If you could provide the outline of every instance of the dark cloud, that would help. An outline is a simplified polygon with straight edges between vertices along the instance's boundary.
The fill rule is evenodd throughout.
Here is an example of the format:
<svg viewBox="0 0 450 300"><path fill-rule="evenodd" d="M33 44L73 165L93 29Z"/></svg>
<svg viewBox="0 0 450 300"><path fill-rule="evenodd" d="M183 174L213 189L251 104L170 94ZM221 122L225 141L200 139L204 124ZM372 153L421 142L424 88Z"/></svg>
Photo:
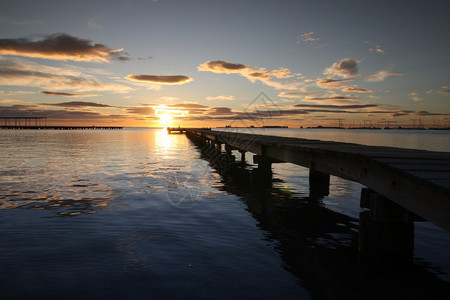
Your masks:
<svg viewBox="0 0 450 300"><path fill-rule="evenodd" d="M132 74L125 77L125 78L131 81L140 82L150 83L153 84L174 85L179 85L187 83L193 80L193 79L187 76L181 75L172 75L168 76L158 75L134 75Z"/></svg>
<svg viewBox="0 0 450 300"><path fill-rule="evenodd" d="M126 109L127 113L137 114L142 115L154 115L155 113L155 109L151 107L132 107Z"/></svg>
<svg viewBox="0 0 450 300"><path fill-rule="evenodd" d="M173 104L167 105L168 107L177 108L198 108L196 109L203 108L207 108L209 107L204 105L193 103L181 103L177 104Z"/></svg>
<svg viewBox="0 0 450 300"><path fill-rule="evenodd" d="M218 73L240 73L245 70L251 68L243 64L226 62L227 61L216 60L218 61L208 61L198 66L198 70L201 71L208 71Z"/></svg>
<svg viewBox="0 0 450 300"><path fill-rule="evenodd" d="M41 105L51 106L66 107L115 107L109 105L91 102L73 101L72 102L54 103L42 103Z"/></svg>
<svg viewBox="0 0 450 300"><path fill-rule="evenodd" d="M362 88L350 87L346 87L341 90L344 92L349 92L366 93L372 93L375 91L371 90Z"/></svg>
<svg viewBox="0 0 450 300"><path fill-rule="evenodd" d="M350 58L346 58L334 63L333 64L333 65L325 70L323 74L333 77L338 76L336 77L341 77L345 78L352 77L358 75L358 62L356 59Z"/></svg>
<svg viewBox="0 0 450 300"><path fill-rule="evenodd" d="M353 102L358 100L359 99L353 96L331 96L329 97L322 97L306 98L303 100L308 101L328 101L345 102Z"/></svg>
<svg viewBox="0 0 450 300"><path fill-rule="evenodd" d="M211 109L208 113L208 114L217 115L229 115L233 114L232 109L228 107L213 107L215 108L211 108Z"/></svg>
<svg viewBox="0 0 450 300"><path fill-rule="evenodd" d="M71 97L89 97L100 96L97 94L79 94L67 93L59 92L43 91L38 92L41 94L54 96Z"/></svg>
<svg viewBox="0 0 450 300"><path fill-rule="evenodd" d="M378 107L380 105L374 104L365 104L345 105L322 105L316 104L318 105L310 104L297 104L293 106L295 107L308 108L318 108L337 109L357 109L374 107Z"/></svg>
<svg viewBox="0 0 450 300"><path fill-rule="evenodd" d="M266 72L252 72L247 74L248 77L251 77L259 79L266 79L270 78L270 75Z"/></svg>
<svg viewBox="0 0 450 300"><path fill-rule="evenodd" d="M14 55L40 58L56 60L91 61L104 62L108 62L112 60L128 60L121 49L114 50L102 44L93 44L91 40L82 39L65 34L52 34L39 41L33 41L24 38L20 39L0 39L0 55Z"/></svg>

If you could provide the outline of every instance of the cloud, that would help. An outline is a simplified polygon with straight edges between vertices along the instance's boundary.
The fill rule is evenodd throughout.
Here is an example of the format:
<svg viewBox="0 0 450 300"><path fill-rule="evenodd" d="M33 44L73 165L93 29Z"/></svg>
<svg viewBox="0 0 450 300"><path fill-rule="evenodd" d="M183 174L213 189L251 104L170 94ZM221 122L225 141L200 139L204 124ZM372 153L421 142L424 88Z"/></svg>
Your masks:
<svg viewBox="0 0 450 300"><path fill-rule="evenodd" d="M347 78L352 77L358 75L358 62L356 59L350 58L346 58L334 63L333 64L333 65L325 70L322 74L327 75L330 77L338 77Z"/></svg>
<svg viewBox="0 0 450 300"><path fill-rule="evenodd" d="M205 98L209 101L216 100L234 100L234 96L232 95L220 95L218 96L209 96Z"/></svg>
<svg viewBox="0 0 450 300"><path fill-rule="evenodd" d="M52 34L39 41L33 41L24 38L20 39L0 39L0 55L15 55L19 56L57 60L87 61L102 62L109 62L112 60L128 60L127 56L123 56L123 49L114 50L102 44L92 44L92 40L82 39L65 34Z"/></svg>
<svg viewBox="0 0 450 300"><path fill-rule="evenodd" d="M420 95L416 92L412 92L408 94L414 102L415 101L420 101L424 99L418 96Z"/></svg>
<svg viewBox="0 0 450 300"><path fill-rule="evenodd" d="M369 51L375 53L384 55L385 53L386 55L386 51L382 49L380 45L376 45L370 42L370 41L366 41L364 42L370 46Z"/></svg>
<svg viewBox="0 0 450 300"><path fill-rule="evenodd" d="M178 103L180 104L175 104L167 105L168 107L179 108L208 108L208 106L203 105L195 103Z"/></svg>
<svg viewBox="0 0 450 300"><path fill-rule="evenodd" d="M335 95L333 96L325 97L321 97L305 98L302 100L307 101L315 101L322 102L326 101L335 102L341 103L339 102L353 102L358 101L358 98L354 96L345 96Z"/></svg>
<svg viewBox="0 0 450 300"><path fill-rule="evenodd" d="M443 86L441 90L437 91L438 94L446 95L450 93L450 88L447 86Z"/></svg>
<svg viewBox="0 0 450 300"><path fill-rule="evenodd" d="M357 78L343 79L324 79L318 78L316 81L316 85L321 88L326 89L345 89L349 88L349 86L344 84L342 84L342 82L346 82L359 80L361 80ZM350 87L354 87L356 86L352 86Z"/></svg>
<svg viewBox="0 0 450 300"><path fill-rule="evenodd" d="M310 91L309 91L305 89L301 89L297 90L285 92L285 91L279 93L278 96L278 97L289 98L301 98L318 94L318 92Z"/></svg>
<svg viewBox="0 0 450 300"><path fill-rule="evenodd" d="M363 78L364 80L374 82L382 81L386 78L390 76L399 76L404 74L404 72L400 72L383 70L371 75L367 76Z"/></svg>
<svg viewBox="0 0 450 300"><path fill-rule="evenodd" d="M346 87L341 90L344 92L349 92L366 93L372 93L375 91L371 90L362 88L352 87Z"/></svg>
<svg viewBox="0 0 450 300"><path fill-rule="evenodd" d="M65 68L51 67L20 59L8 59L0 57L0 85L24 86L31 87L39 87L51 90L75 90L79 92L94 91L108 91L120 93L131 91L131 87L113 83L106 83L99 81L93 77L84 75L80 72L69 68Z"/></svg>
<svg viewBox="0 0 450 300"><path fill-rule="evenodd" d="M38 92L41 94L48 95L56 96L71 97L92 97L99 96L101 95L95 94L79 94L67 93L59 92L43 91Z"/></svg>
<svg viewBox="0 0 450 300"><path fill-rule="evenodd" d="M228 107L213 107L215 108L211 108L210 112L207 112L215 115L229 115L233 114L232 109Z"/></svg>
<svg viewBox="0 0 450 300"><path fill-rule="evenodd" d="M357 61L353 59L343 59L324 71L324 74L334 76L343 77L343 79L339 79L325 78L327 79L318 78L316 81L316 85L321 88L328 89L341 89L342 92L371 93L375 91L363 88L360 88L355 85L347 85L342 83L353 81L359 81L363 80L373 82L382 81L390 76L397 76L405 74L401 72L383 70L379 71L375 74L363 77L350 77L358 74Z"/></svg>
<svg viewBox="0 0 450 300"><path fill-rule="evenodd" d="M155 110L153 107L149 107L145 106L147 107L134 107L128 108L126 109L127 113L137 114L142 115L153 115L155 114Z"/></svg>
<svg viewBox="0 0 450 300"><path fill-rule="evenodd" d="M145 61L153 59L153 57L152 56L148 56L146 57L138 57L137 60Z"/></svg>
<svg viewBox="0 0 450 300"><path fill-rule="evenodd" d="M406 116L446 116L450 115L450 114L442 113L434 113L426 111L417 111L403 110L399 110L397 111L387 112L389 117L393 118L397 117Z"/></svg>
<svg viewBox="0 0 450 300"><path fill-rule="evenodd" d="M71 101L73 102L54 103L41 103L41 105L49 106L68 107L98 107L102 108L109 107L107 108L114 107L114 106L103 104L91 102L75 101Z"/></svg>
<svg viewBox="0 0 450 300"><path fill-rule="evenodd" d="M320 38L314 37L313 38L314 32L311 31L311 32L304 33L299 36L304 42L315 42L320 40Z"/></svg>
<svg viewBox="0 0 450 300"><path fill-rule="evenodd" d="M158 75L134 75L132 74L125 77L125 78L131 81L139 82L143 82L152 84L173 85L181 85L189 82L193 80L193 79L187 76L179 75L172 75L168 76Z"/></svg>
<svg viewBox="0 0 450 300"><path fill-rule="evenodd" d="M103 27L102 26L98 24L98 19L99 21L100 17L93 17L95 18L91 18L87 23L88 26L93 29L98 30L103 30Z"/></svg>
<svg viewBox="0 0 450 300"><path fill-rule="evenodd" d="M284 83L271 80L273 78L280 79L284 79L291 78L296 76L298 77L302 74L292 74L288 68L283 68L272 70L266 70L262 68L258 68L247 66L243 64L239 63L234 63L219 60L215 61L208 61L200 65L196 68L200 71L207 71L217 73L221 73L230 74L235 73L245 77L252 82L259 81L268 86L278 89L286 89L291 90L299 88L300 83L296 82L290 82Z"/></svg>
<svg viewBox="0 0 450 300"><path fill-rule="evenodd" d="M377 107L380 105L374 104L364 104L344 105L330 105L310 104L297 104L293 106L295 107L308 108L317 108L336 109L359 109L366 108Z"/></svg>
<svg viewBox="0 0 450 300"><path fill-rule="evenodd" d="M228 74L233 73L241 73L245 70L251 68L247 66L239 63L232 63L224 61L216 60L218 61L208 61L202 64L197 67L198 71L208 71L216 73L224 73Z"/></svg>
<svg viewBox="0 0 450 300"><path fill-rule="evenodd" d="M11 25L15 25L19 26L24 25L45 25L45 23L41 21L37 20L15 20L10 18L4 17L0 17L0 23L6 23Z"/></svg>
<svg viewBox="0 0 450 300"><path fill-rule="evenodd" d="M45 109L39 106L33 105L13 105L11 106L0 106L0 116L11 116L11 115L19 117L36 116L44 116L53 122L64 121L69 121L73 122L84 121L101 121L103 120L110 121L112 118L119 119L126 117L122 115L112 115L104 114L96 112L83 110L72 110L74 109L66 110L59 110Z"/></svg>

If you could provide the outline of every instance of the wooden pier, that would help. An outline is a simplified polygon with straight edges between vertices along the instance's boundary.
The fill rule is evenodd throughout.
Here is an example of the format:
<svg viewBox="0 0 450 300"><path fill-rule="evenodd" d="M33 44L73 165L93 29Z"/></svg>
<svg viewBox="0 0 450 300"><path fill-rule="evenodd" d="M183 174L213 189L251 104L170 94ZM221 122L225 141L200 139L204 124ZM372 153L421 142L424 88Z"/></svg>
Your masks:
<svg viewBox="0 0 450 300"><path fill-rule="evenodd" d="M218 158L234 163L233 149L241 152L241 160L245 160L245 152L249 151L255 154L254 161L263 172L271 177L271 164L287 162L310 168L310 193L328 194L330 174L359 183L367 187L361 191L361 206L370 210L360 213L360 237L359 250L364 256L375 257L381 256L412 258L414 241L414 221L425 219L450 232L450 153L388 147L374 146L296 138L282 137L197 129L184 128L178 132L185 132L188 137L218 152Z"/></svg>

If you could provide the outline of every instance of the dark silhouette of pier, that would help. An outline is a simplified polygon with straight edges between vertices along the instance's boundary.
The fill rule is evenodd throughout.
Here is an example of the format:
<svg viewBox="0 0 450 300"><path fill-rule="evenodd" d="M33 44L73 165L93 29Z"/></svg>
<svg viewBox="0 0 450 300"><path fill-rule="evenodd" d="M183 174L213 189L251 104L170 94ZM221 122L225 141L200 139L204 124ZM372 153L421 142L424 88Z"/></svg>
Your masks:
<svg viewBox="0 0 450 300"><path fill-rule="evenodd" d="M243 162L247 151L254 153L254 163L258 165L252 175L252 181L266 182L271 180L272 175L271 164L276 163L290 162L310 169L310 194L315 197L328 194L329 190L330 174L366 185L361 194L361 207L369 209L360 214L359 250L362 255L369 258L391 258L408 260L412 258L414 245L414 221L427 220L450 232L450 153L388 147L368 146L357 144L282 137L196 129L184 128L178 132L185 132L188 137L200 144L226 169ZM241 152L241 161L236 161L232 150Z"/></svg>

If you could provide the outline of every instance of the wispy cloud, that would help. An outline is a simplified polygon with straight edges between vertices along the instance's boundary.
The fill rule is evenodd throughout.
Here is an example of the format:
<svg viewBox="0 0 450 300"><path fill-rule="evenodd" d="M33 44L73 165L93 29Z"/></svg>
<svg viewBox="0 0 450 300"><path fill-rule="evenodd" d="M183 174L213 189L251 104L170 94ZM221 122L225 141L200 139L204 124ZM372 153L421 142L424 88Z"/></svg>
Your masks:
<svg viewBox="0 0 450 300"><path fill-rule="evenodd" d="M87 76L78 71L72 69L66 68L51 67L20 59L8 59L0 57L0 85L22 86L33 87L40 87L49 90L74 90L78 92L97 91L108 91L121 93L131 91L130 87L118 84L102 82L91 76Z"/></svg>
<svg viewBox="0 0 450 300"><path fill-rule="evenodd" d="M115 107L109 105L91 102L75 101L71 101L73 102L52 103L41 103L41 105L49 106L66 107L75 107L84 108L89 107L104 108L108 108Z"/></svg>
<svg viewBox="0 0 450 300"><path fill-rule="evenodd" d="M44 25L46 24L42 21L38 20L19 20L13 19L6 17L0 16L0 23L4 23L12 25L20 26L25 25Z"/></svg>
<svg viewBox="0 0 450 300"><path fill-rule="evenodd" d="M217 73L221 73L230 74L234 73L243 76L252 82L259 81L268 86L278 89L284 89L291 90L296 89L302 84L298 82L281 82L272 80L273 78L278 79L287 79L295 77L299 78L301 74L292 74L288 68L283 68L272 70L268 70L261 68L257 68L238 63L234 63L218 60L216 61L208 61L202 64L201 64L196 68L200 71L207 71Z"/></svg>
<svg viewBox="0 0 450 300"><path fill-rule="evenodd" d="M416 92L412 92L408 94L413 101L421 101L425 98L419 97L419 94Z"/></svg>
<svg viewBox="0 0 450 300"><path fill-rule="evenodd" d="M87 61L100 62L109 62L112 60L119 60L121 61L129 59L121 49L114 50L102 44L93 44L91 40L83 39L64 34L52 34L39 41L33 41L25 38L17 39L0 39L0 55L10 55L57 60Z"/></svg>
<svg viewBox="0 0 450 300"><path fill-rule="evenodd" d="M98 94L81 94L65 93L61 92L43 91L38 92L41 94L54 96L71 97L92 97L101 96Z"/></svg>
<svg viewBox="0 0 450 300"><path fill-rule="evenodd" d="M152 56L148 56L146 57L138 57L137 60L144 61L150 60L154 58Z"/></svg>
<svg viewBox="0 0 450 300"><path fill-rule="evenodd" d="M437 91L438 95L439 94L445 95L450 94L450 88L447 86L443 86L441 90Z"/></svg>
<svg viewBox="0 0 450 300"><path fill-rule="evenodd" d="M149 107L145 106L146 107L134 107L128 108L126 109L127 113L142 115L153 115L155 114L155 110L153 107Z"/></svg>
<svg viewBox="0 0 450 300"><path fill-rule="evenodd" d="M372 75L367 76L361 79L363 79L367 81L377 82L378 81L382 81L386 78L392 76L400 76L404 74L404 72L382 70Z"/></svg>
<svg viewBox="0 0 450 300"><path fill-rule="evenodd" d="M344 96L338 95L331 95L333 96L323 97L309 97L302 99L305 101L321 102L334 103L346 103L351 102L353 103L358 101L358 98L354 96L348 95Z"/></svg>
<svg viewBox="0 0 450 300"><path fill-rule="evenodd" d="M208 108L208 106L203 105L196 103L179 103L177 104L173 104L167 105L168 107L177 108Z"/></svg>
<svg viewBox="0 0 450 300"><path fill-rule="evenodd" d="M234 100L234 96L232 95L220 95L218 96L209 96L205 98L209 101L218 100L230 100L228 101Z"/></svg>
<svg viewBox="0 0 450 300"><path fill-rule="evenodd" d="M369 45L369 51L373 53L385 55L384 54L388 53L379 45L373 43L369 41L365 41L366 44Z"/></svg>
<svg viewBox="0 0 450 300"><path fill-rule="evenodd" d="M97 30L103 30L103 27L97 22L99 21L101 17L95 17L88 20L87 25L91 28Z"/></svg>
<svg viewBox="0 0 450 300"><path fill-rule="evenodd" d="M297 44L304 43L305 43L310 47L312 47L316 49L322 48L328 44L324 43L319 43L320 40L322 40L318 37L317 36L315 32L311 31L302 34L298 36Z"/></svg>
<svg viewBox="0 0 450 300"><path fill-rule="evenodd" d="M171 85L181 85L192 81L193 79L187 76L181 75L171 75L167 76L161 75L134 75L132 74L125 77L125 78L131 81L148 83L152 84Z"/></svg>
<svg viewBox="0 0 450 300"><path fill-rule="evenodd" d="M331 105L311 104L297 104L293 106L295 107L306 108L316 108L335 109L357 109L368 108L377 107L380 105L376 104L363 104L343 105Z"/></svg>
<svg viewBox="0 0 450 300"><path fill-rule="evenodd" d="M45 116L53 122L63 122L67 121L74 122L78 122L89 121L90 123L94 122L98 122L116 120L122 120L126 118L126 115L117 115L105 114L93 111L84 110L77 110L73 108L67 109L47 109L44 107L36 105L13 105L11 106L0 106L0 116L11 116L11 115L20 117L31 116Z"/></svg>
<svg viewBox="0 0 450 300"><path fill-rule="evenodd" d="M315 33L311 31L310 32L304 33L299 36L302 40L302 41L307 42L315 42L320 40L320 38L314 36Z"/></svg>
<svg viewBox="0 0 450 300"><path fill-rule="evenodd" d="M306 90L307 89L297 89L299 90L289 91L284 91L279 93L278 96L278 97L287 98L303 98L309 96L313 96L319 94L318 92Z"/></svg>

